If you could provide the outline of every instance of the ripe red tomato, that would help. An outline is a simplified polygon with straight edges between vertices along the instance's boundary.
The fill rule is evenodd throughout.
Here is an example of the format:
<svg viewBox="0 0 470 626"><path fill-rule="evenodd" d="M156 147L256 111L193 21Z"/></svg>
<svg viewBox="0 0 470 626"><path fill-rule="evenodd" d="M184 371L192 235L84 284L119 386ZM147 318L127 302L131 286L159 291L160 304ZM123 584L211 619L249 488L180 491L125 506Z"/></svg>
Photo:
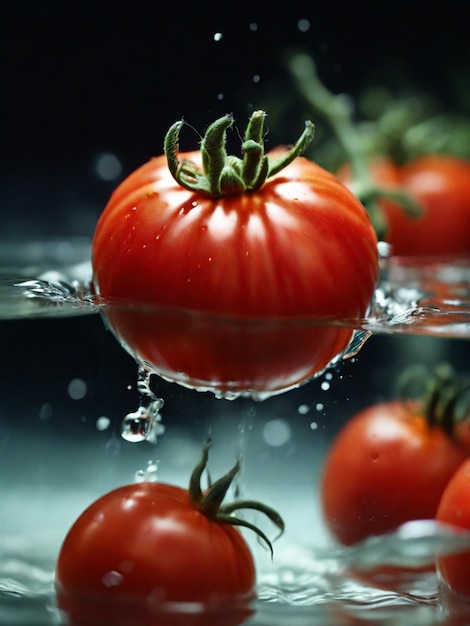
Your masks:
<svg viewBox="0 0 470 626"><path fill-rule="evenodd" d="M400 188L418 203L422 210L422 215L415 217L408 216L400 205L389 200L381 201L388 227L383 239L392 245L394 254L398 256L470 256L470 162L463 159L444 155L428 155L416 159L399 167L389 159L383 158L372 161L370 168L373 179L388 188ZM347 180L349 175L346 169L338 173L340 180Z"/></svg>
<svg viewBox="0 0 470 626"><path fill-rule="evenodd" d="M470 530L470 459L467 459L459 468L448 483L440 501L436 515L436 519L444 523L450 524L462 529ZM455 595L470 598L470 552L461 553L450 556L440 556L436 562L438 573L446 588L451 590Z"/></svg>
<svg viewBox="0 0 470 626"><path fill-rule="evenodd" d="M147 610L151 616L170 603L196 603L200 605L248 604L255 596L255 569L252 556L246 543L237 529L230 525L216 522L207 517L190 504L187 490L171 485L143 482L122 487L107 494L89 507L73 525L62 546L57 566L57 591L58 605L79 624L81 613L109 613L114 604L118 615L126 605L131 605L137 611Z"/></svg>
<svg viewBox="0 0 470 626"><path fill-rule="evenodd" d="M222 394L240 392L264 395L289 389L324 369L334 357L343 352L352 338L352 330L343 324L365 315L378 277L376 237L366 212L350 191L325 170L300 156L257 188L235 193L229 184L229 194L212 196L205 191L183 188L169 173L166 156L154 158L130 175L113 193L97 225L92 250L94 284L99 295L110 304L103 310L111 328L127 351L165 378L190 386L210 389ZM179 165L194 162L193 171L208 161L204 150L180 155ZM280 157L280 152L270 154L272 162ZM235 156L226 162L233 165Z"/></svg>
<svg viewBox="0 0 470 626"><path fill-rule="evenodd" d="M440 498L448 482L457 468L467 456L465 449L447 435L440 425L430 426L423 414L421 402L395 400L374 405L359 412L346 424L333 443L325 462L321 484L321 504L326 523L334 536L343 544L350 545L367 537L392 530L407 521L434 518Z"/></svg>
<svg viewBox="0 0 470 626"><path fill-rule="evenodd" d="M59 554L56 570L57 604L75 624L98 624L100 619L113 617L112 626L124 626L133 623L189 625L212 623L210 614L228 613L222 623L239 624L251 612L250 604L256 596L255 586L256 578L254 561L248 545L234 524L249 527L270 543L262 532L246 522L232 516L233 511L243 508L254 508L267 514L283 532L283 523L280 517L262 504L243 501L221 506L221 502L240 464L238 464L204 493L200 490L199 481L207 460L207 446L202 461L193 473L189 490L172 485L149 482L131 484L117 489L98 499L75 522L65 538Z"/></svg>

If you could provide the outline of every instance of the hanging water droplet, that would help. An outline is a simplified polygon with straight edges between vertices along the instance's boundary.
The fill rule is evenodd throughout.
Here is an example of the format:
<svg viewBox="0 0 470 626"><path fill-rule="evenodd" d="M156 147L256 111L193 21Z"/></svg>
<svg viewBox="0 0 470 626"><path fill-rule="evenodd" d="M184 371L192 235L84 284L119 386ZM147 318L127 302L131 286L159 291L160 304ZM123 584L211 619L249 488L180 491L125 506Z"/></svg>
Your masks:
<svg viewBox="0 0 470 626"><path fill-rule="evenodd" d="M141 406L136 412L131 412L124 417L121 427L121 435L124 440L131 442L141 442L146 440L148 436L150 428L150 420L151 418L147 409Z"/></svg>
<svg viewBox="0 0 470 626"><path fill-rule="evenodd" d="M163 405L163 399L157 398L146 407L141 406L134 412L127 414L124 418L121 427L121 434L122 438L131 443L146 441L152 443L156 443L158 437L164 433L165 427L161 422L161 417L159 410Z"/></svg>

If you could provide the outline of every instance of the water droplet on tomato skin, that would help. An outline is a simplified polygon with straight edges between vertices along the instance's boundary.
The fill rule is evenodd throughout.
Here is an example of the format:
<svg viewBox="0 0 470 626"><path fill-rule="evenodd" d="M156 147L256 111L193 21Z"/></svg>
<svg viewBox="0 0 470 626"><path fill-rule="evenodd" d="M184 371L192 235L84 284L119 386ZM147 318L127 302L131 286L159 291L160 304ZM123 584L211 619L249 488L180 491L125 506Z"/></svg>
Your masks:
<svg viewBox="0 0 470 626"><path fill-rule="evenodd" d="M114 570L106 572L102 578L102 583L107 587L114 587L119 585L123 582L124 578L122 574Z"/></svg>

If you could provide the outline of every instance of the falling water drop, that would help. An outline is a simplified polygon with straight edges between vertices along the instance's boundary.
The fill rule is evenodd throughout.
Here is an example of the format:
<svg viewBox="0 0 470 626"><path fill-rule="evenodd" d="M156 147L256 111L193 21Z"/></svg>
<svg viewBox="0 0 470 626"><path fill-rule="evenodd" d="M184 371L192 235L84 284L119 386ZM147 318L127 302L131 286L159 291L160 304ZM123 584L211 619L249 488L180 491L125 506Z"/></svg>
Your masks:
<svg viewBox="0 0 470 626"><path fill-rule="evenodd" d="M150 428L150 416L148 410L144 407L141 406L134 412L129 413L124 417L121 428L121 435L124 440L131 442L141 442L146 440L149 434Z"/></svg>

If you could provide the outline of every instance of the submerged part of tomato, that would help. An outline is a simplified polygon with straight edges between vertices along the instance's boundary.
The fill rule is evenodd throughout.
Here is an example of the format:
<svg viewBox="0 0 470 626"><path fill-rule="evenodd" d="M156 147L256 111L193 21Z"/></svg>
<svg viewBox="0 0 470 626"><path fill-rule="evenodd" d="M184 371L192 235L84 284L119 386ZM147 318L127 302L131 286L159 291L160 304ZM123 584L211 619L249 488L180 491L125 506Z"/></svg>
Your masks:
<svg viewBox="0 0 470 626"><path fill-rule="evenodd" d="M57 604L70 618L73 624L98 623L94 617L115 617L109 624L130 624L129 617L132 613L146 624L208 624L212 616L223 614L229 619L226 623L238 624L250 611L250 605L255 596L255 565L249 547L235 525L249 527L272 546L264 534L250 523L232 516L239 508L251 508L265 513L283 532L283 521L275 511L257 502L243 501L222 505L222 500L240 467L239 463L226 475L213 484L206 493L202 493L199 483L207 461L208 444L192 476L189 490L172 485L149 482L133 484L116 489L97 500L78 518L67 535L61 548L56 569Z"/></svg>
<svg viewBox="0 0 470 626"><path fill-rule="evenodd" d="M216 198L201 190L190 190L177 183L168 169L166 156L156 157L138 169L115 190L97 224L92 251L94 286L105 304L104 314L113 332L131 354L169 380L222 393L269 394L286 390L314 376L347 348L352 336L352 325L366 314L378 276L376 237L364 208L348 189L322 168L299 156L259 186ZM181 154L175 167L175 154L168 150L174 173L185 167L185 184L193 171L205 172L207 159L204 151ZM261 152L260 164L283 161L286 150L264 155L262 144L255 141ZM233 181L228 185L215 184L216 190L236 189ZM220 146L224 151L225 133L221 133Z"/></svg>

